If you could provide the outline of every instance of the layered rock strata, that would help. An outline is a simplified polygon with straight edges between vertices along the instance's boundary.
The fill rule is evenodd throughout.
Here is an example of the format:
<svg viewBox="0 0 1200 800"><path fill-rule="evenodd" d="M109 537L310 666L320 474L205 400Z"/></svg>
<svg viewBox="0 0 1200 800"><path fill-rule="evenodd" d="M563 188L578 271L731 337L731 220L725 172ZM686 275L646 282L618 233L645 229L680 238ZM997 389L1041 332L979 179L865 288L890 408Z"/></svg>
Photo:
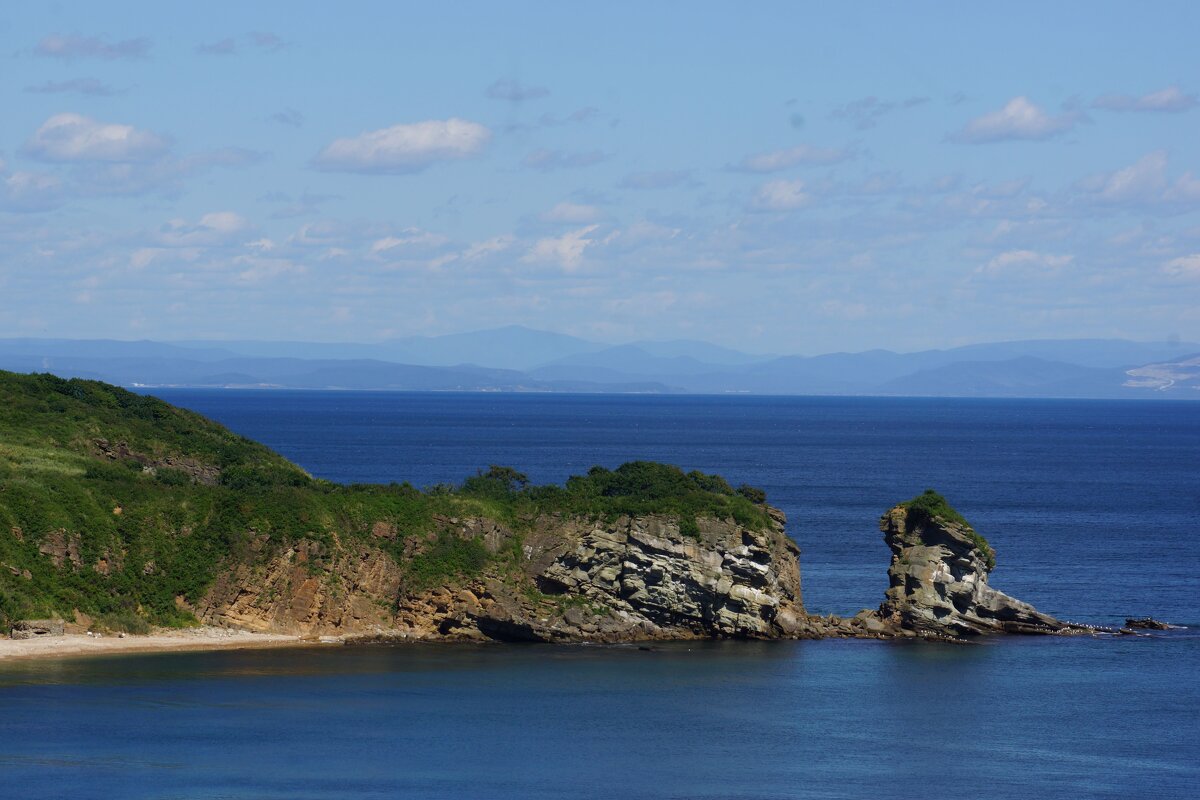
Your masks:
<svg viewBox="0 0 1200 800"><path fill-rule="evenodd" d="M676 519L661 516L623 517L608 521L546 516L518 534L488 519L440 520L443 533L481 541L492 553L520 551L515 557L494 559L480 574L419 591L407 586L404 573L390 556L367 543L326 546L304 540L257 563L245 562L221 576L194 611L204 623L301 634L352 634L439 640L562 641L617 641L712 638L791 638L822 635L826 622L808 618L802 602L797 546L784 532L784 515L772 509L770 526L758 531L725 520L699 519L696 532L683 534Z"/></svg>
<svg viewBox="0 0 1200 800"><path fill-rule="evenodd" d="M882 516L880 527L892 555L888 575L890 584L878 614L884 624L928 638L958 639L993 633L1050 634L1081 632L1091 629L1061 621L991 587L988 583L992 554L988 545L967 525L898 505Z"/></svg>

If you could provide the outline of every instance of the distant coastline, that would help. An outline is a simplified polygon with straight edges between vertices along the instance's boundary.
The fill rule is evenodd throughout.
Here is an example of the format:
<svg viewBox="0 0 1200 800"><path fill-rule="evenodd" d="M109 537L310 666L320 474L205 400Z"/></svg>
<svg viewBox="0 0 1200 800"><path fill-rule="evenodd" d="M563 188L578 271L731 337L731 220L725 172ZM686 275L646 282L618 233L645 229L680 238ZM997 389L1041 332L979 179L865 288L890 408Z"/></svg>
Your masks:
<svg viewBox="0 0 1200 800"><path fill-rule="evenodd" d="M142 390L177 388L294 389L384 391L564 393L601 394L940 397L1004 397L1090 399L1160 398L1200 399L1200 342L1140 342L1118 339L1039 340L988 343L906 353L883 350L831 353L813 356L750 354L698 341L640 342L612 345L518 327L439 337L415 337L370 344L248 341L139 341L0 338L0 369L24 373L47 372L66 378L87 378Z"/></svg>

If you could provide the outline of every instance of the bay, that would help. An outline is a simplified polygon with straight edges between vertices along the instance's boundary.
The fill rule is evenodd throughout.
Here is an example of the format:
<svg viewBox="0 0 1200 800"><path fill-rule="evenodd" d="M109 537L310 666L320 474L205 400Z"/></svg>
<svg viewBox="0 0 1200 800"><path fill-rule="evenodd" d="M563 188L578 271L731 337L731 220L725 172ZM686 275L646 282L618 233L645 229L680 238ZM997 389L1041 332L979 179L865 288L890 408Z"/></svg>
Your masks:
<svg viewBox="0 0 1200 800"><path fill-rule="evenodd" d="M850 641L682 644L654 648L424 645L153 655L0 665L0 767L5 797L268 798L412 797L417 798L909 798L981 793L989 797L1191 798L1200 782L1200 640L1192 628L1154 639L1003 639L972 647ZM511 464L541 483L633 459L661 460L763 487L789 518L789 533L801 544L805 599L809 611L851 613L881 600L888 557L877 528L878 516L896 502L935 486L987 536L999 553L993 584L1058 616L1108 624L1146 613L1182 624L1200 622L1200 546L1194 532L1200 512L1200 405L1145 402L209 391L156 391L273 447L318 476L338 481L456 482L488 464Z"/></svg>

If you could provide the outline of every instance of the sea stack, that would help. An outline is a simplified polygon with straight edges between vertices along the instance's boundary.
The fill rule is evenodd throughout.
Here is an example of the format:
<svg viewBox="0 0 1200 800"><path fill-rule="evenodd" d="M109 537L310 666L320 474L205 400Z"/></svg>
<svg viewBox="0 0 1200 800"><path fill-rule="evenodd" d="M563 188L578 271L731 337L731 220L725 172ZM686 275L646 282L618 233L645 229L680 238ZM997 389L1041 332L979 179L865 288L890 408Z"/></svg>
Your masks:
<svg viewBox="0 0 1200 800"><path fill-rule="evenodd" d="M988 574L995 565L995 551L938 493L928 489L924 494L890 509L881 519L880 528L892 554L886 598L878 611L882 620L926 638L961 639L992 633L1057 634L1086 631L1082 626L1065 623L995 589L988 585Z"/></svg>

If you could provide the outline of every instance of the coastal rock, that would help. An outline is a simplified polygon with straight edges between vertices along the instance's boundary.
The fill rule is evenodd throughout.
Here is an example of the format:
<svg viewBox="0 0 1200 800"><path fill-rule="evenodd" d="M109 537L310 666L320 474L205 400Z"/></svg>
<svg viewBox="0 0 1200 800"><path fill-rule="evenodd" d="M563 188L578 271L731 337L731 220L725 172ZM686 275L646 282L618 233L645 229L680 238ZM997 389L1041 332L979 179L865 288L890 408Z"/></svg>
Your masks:
<svg viewBox="0 0 1200 800"><path fill-rule="evenodd" d="M302 540L255 565L243 561L221 575L193 612L206 623L258 631L460 641L582 641L613 642L660 639L737 638L788 638L820 635L827 624L810 619L803 609L797 546L784 532L783 514L772 511L769 525L758 531L726 520L698 519L695 532L683 533L677 520L666 516L621 517L606 521L549 515L536 518L520 535L488 518L437 519L441 531L411 540L429 546L441 535L480 541L489 552L511 552L512 557L496 559L481 573L432 587L411 587L397 562L373 543L386 536L328 545ZM248 536L248 542L261 548L260 537ZM372 534L385 528L375 522Z"/></svg>
<svg viewBox="0 0 1200 800"><path fill-rule="evenodd" d="M16 640L23 640L50 637L63 636L65 631L65 622L60 619L38 619L34 620L22 620L14 623L10 632L10 638Z"/></svg>
<svg viewBox="0 0 1200 800"><path fill-rule="evenodd" d="M1157 630L1169 630L1173 627L1170 624L1148 617L1142 618L1127 618L1124 627L1128 629Z"/></svg>
<svg viewBox="0 0 1200 800"><path fill-rule="evenodd" d="M198 618L209 624L260 632L303 634L375 632L390 627L401 577L395 562L382 551L359 542L345 545L335 539L331 546L305 539L278 550L263 563L240 561L220 575L193 611ZM252 538L250 548L264 546L261 538Z"/></svg>
<svg viewBox="0 0 1200 800"><path fill-rule="evenodd" d="M991 587L988 578L994 554L989 546L969 525L951 518L925 512L903 503L891 509L881 519L880 528L892 553L891 564L888 573L890 584L878 613L882 621L926 638L944 638L957 639L993 633L1051 634L1078 632L1086 629L1056 619Z"/></svg>
<svg viewBox="0 0 1200 800"><path fill-rule="evenodd" d="M783 517L776 512L769 527L757 531L726 520L700 519L695 533L683 534L677 521L666 516L622 517L609 524L573 524L564 537L561 520L549 520L540 532L530 537L525 570L543 595L563 603L598 610L597 638L620 631L637 632L628 638L774 638L804 635L810 629L802 601L797 545L783 532ZM580 610L574 617L563 617L562 625L583 634Z"/></svg>

